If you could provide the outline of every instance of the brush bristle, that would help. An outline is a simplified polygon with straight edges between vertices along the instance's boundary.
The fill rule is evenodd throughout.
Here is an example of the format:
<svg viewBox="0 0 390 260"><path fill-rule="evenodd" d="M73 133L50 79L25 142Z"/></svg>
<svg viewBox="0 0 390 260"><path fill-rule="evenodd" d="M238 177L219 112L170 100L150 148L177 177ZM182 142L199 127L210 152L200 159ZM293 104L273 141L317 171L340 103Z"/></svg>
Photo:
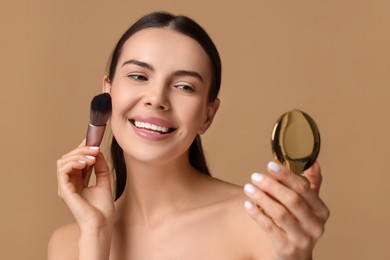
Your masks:
<svg viewBox="0 0 390 260"><path fill-rule="evenodd" d="M91 102L90 117L90 124L96 126L102 126L106 124L109 117L110 117L112 105L111 104L111 98L110 94L106 93L103 93L96 96L95 96Z"/></svg>

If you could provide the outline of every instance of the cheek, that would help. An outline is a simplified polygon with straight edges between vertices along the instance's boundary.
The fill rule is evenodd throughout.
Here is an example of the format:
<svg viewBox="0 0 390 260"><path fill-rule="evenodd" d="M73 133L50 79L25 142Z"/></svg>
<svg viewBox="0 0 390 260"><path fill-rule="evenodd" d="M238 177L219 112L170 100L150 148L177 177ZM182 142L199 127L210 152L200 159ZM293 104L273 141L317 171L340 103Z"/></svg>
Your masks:
<svg viewBox="0 0 390 260"><path fill-rule="evenodd" d="M134 103L135 101L135 93L132 93L131 89L129 88L124 87L120 85L117 85L112 87L111 93L112 105L112 110L113 114L122 112L129 109Z"/></svg>
<svg viewBox="0 0 390 260"><path fill-rule="evenodd" d="M194 132L198 131L198 128L201 127L206 119L206 105L201 102L199 102L192 104L188 104L182 108L181 113L182 113L182 117L191 128Z"/></svg>
<svg viewBox="0 0 390 260"><path fill-rule="evenodd" d="M123 126L127 121L127 114L130 109L133 105L135 100L131 100L129 97L133 96L121 91L120 87L116 88L118 86L114 86L111 92L112 107L111 120L111 127L114 135L116 134L116 130Z"/></svg>
<svg viewBox="0 0 390 260"><path fill-rule="evenodd" d="M113 96L112 97L112 105L111 120L111 124L113 128L122 117L123 119L123 114L124 108L122 104L121 100L119 100Z"/></svg>
<svg viewBox="0 0 390 260"><path fill-rule="evenodd" d="M121 123L122 125L124 121L120 115L120 112L117 111L117 108L113 103L112 110L110 121L110 127L113 135L117 138L117 134L121 131L118 130L121 128Z"/></svg>

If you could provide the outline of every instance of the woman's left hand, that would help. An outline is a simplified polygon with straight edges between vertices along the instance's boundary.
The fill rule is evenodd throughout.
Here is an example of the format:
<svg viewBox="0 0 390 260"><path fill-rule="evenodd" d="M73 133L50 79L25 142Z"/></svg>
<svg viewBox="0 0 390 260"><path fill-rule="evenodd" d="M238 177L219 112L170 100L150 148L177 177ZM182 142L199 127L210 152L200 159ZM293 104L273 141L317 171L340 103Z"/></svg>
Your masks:
<svg viewBox="0 0 390 260"><path fill-rule="evenodd" d="M320 167L317 162L304 173L307 180L291 172L287 169L271 161L268 165L268 170L271 176L256 173L252 174L252 183L245 185L244 190L249 199L245 202L245 206L250 215L264 231L272 243L274 259L280 260L285 259L300 259L304 260L311 259L314 246L323 233L325 224L329 217L330 211L319 196L319 192L322 180Z"/></svg>

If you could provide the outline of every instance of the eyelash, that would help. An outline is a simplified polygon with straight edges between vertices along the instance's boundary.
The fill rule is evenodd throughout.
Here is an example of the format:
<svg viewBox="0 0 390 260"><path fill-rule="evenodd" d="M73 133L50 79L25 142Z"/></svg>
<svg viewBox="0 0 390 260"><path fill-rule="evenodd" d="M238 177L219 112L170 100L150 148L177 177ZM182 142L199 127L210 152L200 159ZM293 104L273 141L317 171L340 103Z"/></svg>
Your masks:
<svg viewBox="0 0 390 260"><path fill-rule="evenodd" d="M189 93L193 93L195 92L195 88L190 85L184 84L179 84L174 86L179 89Z"/></svg>
<svg viewBox="0 0 390 260"><path fill-rule="evenodd" d="M129 74L127 77L136 81L147 81L148 79L147 77L141 74Z"/></svg>
<svg viewBox="0 0 390 260"><path fill-rule="evenodd" d="M174 86L179 89L189 93L193 93L195 92L195 88L192 86L188 84L178 84ZM138 81L147 81L148 79L145 75L139 74L129 74L127 77L133 80Z"/></svg>

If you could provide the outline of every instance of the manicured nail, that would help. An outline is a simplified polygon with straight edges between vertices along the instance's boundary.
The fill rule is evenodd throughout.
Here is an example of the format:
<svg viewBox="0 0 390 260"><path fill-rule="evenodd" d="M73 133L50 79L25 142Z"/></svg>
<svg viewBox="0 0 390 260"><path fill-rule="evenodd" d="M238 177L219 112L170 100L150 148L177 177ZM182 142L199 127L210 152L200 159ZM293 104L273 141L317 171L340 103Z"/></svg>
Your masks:
<svg viewBox="0 0 390 260"><path fill-rule="evenodd" d="M93 160L96 158L94 156L86 155L85 157L88 159Z"/></svg>
<svg viewBox="0 0 390 260"><path fill-rule="evenodd" d="M271 161L271 162L268 163L268 168L272 170L273 172L278 173L282 170L281 169L280 166L276 163Z"/></svg>
<svg viewBox="0 0 390 260"><path fill-rule="evenodd" d="M90 146L89 149L94 150L99 150L100 148L96 146Z"/></svg>
<svg viewBox="0 0 390 260"><path fill-rule="evenodd" d="M244 187L244 189L247 193L252 194L254 194L256 191L255 187L251 184L246 184Z"/></svg>
<svg viewBox="0 0 390 260"><path fill-rule="evenodd" d="M82 164L86 164L86 161L82 160L77 161Z"/></svg>
<svg viewBox="0 0 390 260"><path fill-rule="evenodd" d="M253 210L254 208L254 204L250 201L245 201L244 203L244 207L248 210Z"/></svg>
<svg viewBox="0 0 390 260"><path fill-rule="evenodd" d="M260 183L264 178L264 176L262 174L258 173L254 173L251 175L251 179L256 182Z"/></svg>

